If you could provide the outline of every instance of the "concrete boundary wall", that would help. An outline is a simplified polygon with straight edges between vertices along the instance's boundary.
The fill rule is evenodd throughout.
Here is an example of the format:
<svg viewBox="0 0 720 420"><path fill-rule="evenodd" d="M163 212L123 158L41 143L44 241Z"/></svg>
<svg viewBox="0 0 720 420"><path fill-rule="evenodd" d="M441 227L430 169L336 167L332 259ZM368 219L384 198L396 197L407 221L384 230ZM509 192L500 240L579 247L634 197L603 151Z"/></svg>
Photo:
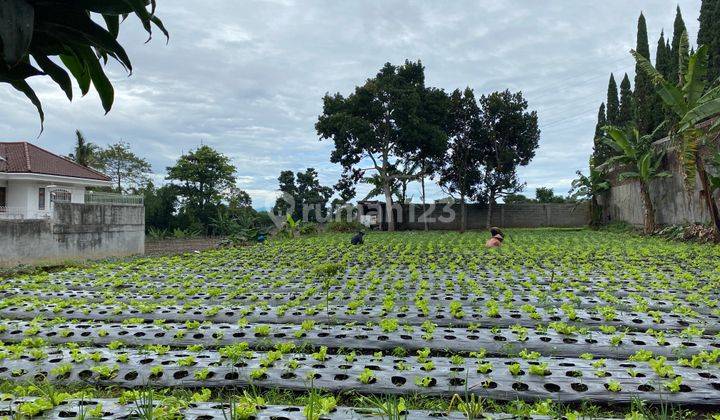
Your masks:
<svg viewBox="0 0 720 420"><path fill-rule="evenodd" d="M671 173L671 177L655 179L650 184L649 190L655 211L655 222L660 225L682 225L698 223L710 223L710 218L704 199L701 195L701 185L697 176L694 188L690 192L685 186L681 165L672 142L668 140L656 141L656 147L667 152L661 169ZM603 219L605 223L616 221L622 221L641 227L644 223L644 216L643 205L638 182L631 180L619 182L616 176L611 176L612 188L599 199L600 203L603 207ZM703 148L702 152L707 164L713 149ZM715 191L714 198L720 205L720 191Z"/></svg>
<svg viewBox="0 0 720 420"><path fill-rule="evenodd" d="M118 256L126 256L144 253L144 207L136 205L54 203L53 218L45 220L0 220L0 266L12 266L20 264L54 263L72 260L94 259Z"/></svg>
<svg viewBox="0 0 720 420"><path fill-rule="evenodd" d="M529 228L544 227L582 227L587 225L589 220L589 208L588 203L553 203L549 204L529 203L518 203L516 204L499 204L493 207L491 225L503 227ZM441 204L435 204L431 211L425 215L429 218L428 228L432 230L458 230L461 222L460 204L455 204L448 206ZM420 217L424 214L422 204L403 205L403 223L399 223L400 229L417 230L424 230L424 222ZM476 204L467 204L467 229L485 229L488 209L486 205ZM429 209L431 205L426 205L425 209Z"/></svg>

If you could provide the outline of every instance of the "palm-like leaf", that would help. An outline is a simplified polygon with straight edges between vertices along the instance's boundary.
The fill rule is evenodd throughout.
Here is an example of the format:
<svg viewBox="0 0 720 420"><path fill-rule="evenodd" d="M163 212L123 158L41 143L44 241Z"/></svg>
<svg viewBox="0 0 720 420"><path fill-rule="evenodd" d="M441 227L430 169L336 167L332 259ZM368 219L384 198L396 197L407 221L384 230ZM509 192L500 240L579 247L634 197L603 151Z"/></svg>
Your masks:
<svg viewBox="0 0 720 420"><path fill-rule="evenodd" d="M37 108L42 124L44 117L41 102L26 80L31 76L47 75L63 90L68 98L72 101L72 89L69 72L78 84L83 95L87 94L91 84L95 87L106 112L111 110L114 100L114 91L111 83L103 70L101 62L106 63L109 57L115 59L131 73L132 64L125 50L117 41L120 22L129 14L136 15L151 38L153 25L161 30L167 37L168 33L160 19L155 16L156 0L47 0L39 1L17 0L1 0L0 8L0 81L9 84L27 96ZM105 28L99 24L92 14L100 14L105 24ZM31 56L37 64L39 70L30 63ZM65 68L51 58L58 57Z"/></svg>
<svg viewBox="0 0 720 420"><path fill-rule="evenodd" d="M699 149L709 134L720 128L720 120L713 123L707 131L700 130L696 128L699 123L720 114L720 87L716 87L702 94L705 90L708 61L708 50L706 46L701 46L692 55L688 55L689 44L687 34L683 32L678 50L679 70L681 89L666 81L645 57L631 51L641 69L648 74L655 86L658 94L669 108L679 117L679 122L675 127L671 127L671 135L680 141L679 150L686 187L689 191L694 187L696 176L698 159L697 154Z"/></svg>
<svg viewBox="0 0 720 420"><path fill-rule="evenodd" d="M688 104L695 104L702 95L704 90L705 84L703 81L707 75L708 67L708 47L702 44L698 49L689 59L687 68L687 72L685 75L685 82L683 88L683 92L686 98Z"/></svg>

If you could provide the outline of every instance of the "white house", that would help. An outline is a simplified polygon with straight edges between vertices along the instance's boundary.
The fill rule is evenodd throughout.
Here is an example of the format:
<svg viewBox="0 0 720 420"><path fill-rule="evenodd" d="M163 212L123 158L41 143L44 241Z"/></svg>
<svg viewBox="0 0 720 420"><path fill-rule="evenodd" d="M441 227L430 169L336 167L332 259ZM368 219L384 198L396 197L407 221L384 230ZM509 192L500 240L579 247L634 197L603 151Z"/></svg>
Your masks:
<svg viewBox="0 0 720 420"><path fill-rule="evenodd" d="M85 203L86 187L106 187L112 185L110 177L88 168L27 142L0 142L0 219L29 219L48 218L52 213L53 202Z"/></svg>

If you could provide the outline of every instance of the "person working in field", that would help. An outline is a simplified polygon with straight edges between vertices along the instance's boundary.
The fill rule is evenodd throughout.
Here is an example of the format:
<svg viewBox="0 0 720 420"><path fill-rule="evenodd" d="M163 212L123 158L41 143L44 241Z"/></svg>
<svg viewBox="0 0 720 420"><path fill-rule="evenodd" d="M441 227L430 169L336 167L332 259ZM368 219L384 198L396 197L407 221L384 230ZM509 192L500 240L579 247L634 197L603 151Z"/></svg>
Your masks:
<svg viewBox="0 0 720 420"><path fill-rule="evenodd" d="M488 248L496 248L502 245L504 239L504 235L500 229L496 227L490 228L491 238L487 241L485 246Z"/></svg>

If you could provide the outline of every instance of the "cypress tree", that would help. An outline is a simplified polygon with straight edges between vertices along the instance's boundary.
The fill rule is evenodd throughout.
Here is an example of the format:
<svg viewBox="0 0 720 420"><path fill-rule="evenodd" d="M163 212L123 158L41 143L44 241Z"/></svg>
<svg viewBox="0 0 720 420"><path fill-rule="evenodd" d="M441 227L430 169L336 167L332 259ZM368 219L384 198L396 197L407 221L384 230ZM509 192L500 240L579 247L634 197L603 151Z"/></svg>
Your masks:
<svg viewBox="0 0 720 420"><path fill-rule="evenodd" d="M608 124L614 125L618 125L619 119L619 106L618 91L616 82L612 73L611 74L608 85L606 107L606 119Z"/></svg>
<svg viewBox="0 0 720 420"><path fill-rule="evenodd" d="M655 67L667 80L671 80L672 68L670 53L667 49L667 44L664 38L664 31L662 31L658 41L656 53ZM654 115L653 128L658 126L667 118L672 116L673 112L665 106L663 102L658 95L655 95L654 108L653 117Z"/></svg>
<svg viewBox="0 0 720 420"><path fill-rule="evenodd" d="M662 31L657 45L655 63L655 68L664 76L668 78L671 72L670 53L666 49L666 42L664 36L664 31Z"/></svg>
<svg viewBox="0 0 720 420"><path fill-rule="evenodd" d="M618 120L618 126L623 127L627 126L633 119L633 105L632 98L633 94L630 81L626 72L620 84L620 102Z"/></svg>
<svg viewBox="0 0 720 420"><path fill-rule="evenodd" d="M669 81L676 83L679 81L678 74L678 54L679 46L682 35L686 30L686 26L682 17L681 11L678 4L676 10L676 14L673 27L673 34L671 46L671 50L669 51L670 59L670 77Z"/></svg>
<svg viewBox="0 0 720 420"><path fill-rule="evenodd" d="M605 103L602 103L599 108L598 115L598 121L596 125L595 134L594 138L596 139L603 136L603 127L607 125L606 113L605 108Z"/></svg>
<svg viewBox="0 0 720 420"><path fill-rule="evenodd" d="M634 84L635 88L634 95L635 116L634 120L641 135L651 133L655 127L656 93L649 77L636 62ZM641 55L650 60L650 56L646 22L644 15L641 13L638 20L638 26L636 52Z"/></svg>
<svg viewBox="0 0 720 420"><path fill-rule="evenodd" d="M594 166L602 165L610 156L611 151L609 146L603 142L604 134L603 127L607 125L608 123L606 115L606 108L604 103L602 103L599 108L598 115L598 121L596 125L594 141L593 152L591 159Z"/></svg>
<svg viewBox="0 0 720 420"><path fill-rule="evenodd" d="M720 0L702 0L699 21L700 25L698 35L698 45L707 45L709 54L707 79L714 82L720 75Z"/></svg>

